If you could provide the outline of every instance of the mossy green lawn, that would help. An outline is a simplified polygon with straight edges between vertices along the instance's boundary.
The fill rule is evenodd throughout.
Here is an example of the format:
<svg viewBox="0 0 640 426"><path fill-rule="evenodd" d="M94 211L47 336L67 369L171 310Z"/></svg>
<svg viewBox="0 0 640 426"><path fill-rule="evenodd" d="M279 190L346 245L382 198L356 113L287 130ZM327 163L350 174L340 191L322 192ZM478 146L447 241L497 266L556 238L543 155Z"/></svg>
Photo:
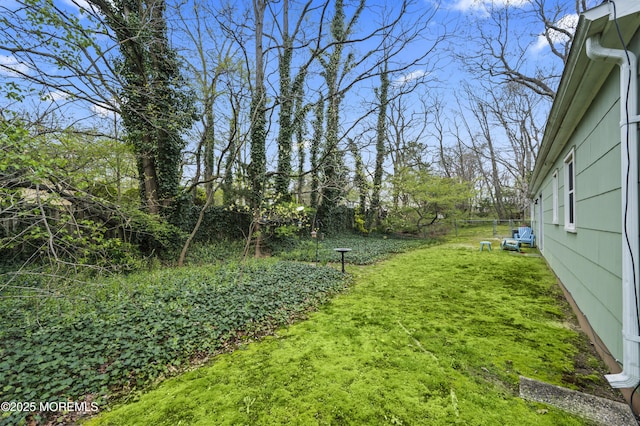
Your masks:
<svg viewBox="0 0 640 426"><path fill-rule="evenodd" d="M568 323L555 280L542 259L495 250L479 252L476 246L447 244L417 250L367 268L350 267L355 279L350 289L322 307L305 321L280 330L275 335L216 358L211 364L167 381L132 402L117 407L91 420L90 425L152 424L157 425L197 424L305 425L309 424L544 425L582 425L585 421L554 409L526 402L517 397L518 376L523 375L562 385L562 374L572 370L578 334Z"/></svg>

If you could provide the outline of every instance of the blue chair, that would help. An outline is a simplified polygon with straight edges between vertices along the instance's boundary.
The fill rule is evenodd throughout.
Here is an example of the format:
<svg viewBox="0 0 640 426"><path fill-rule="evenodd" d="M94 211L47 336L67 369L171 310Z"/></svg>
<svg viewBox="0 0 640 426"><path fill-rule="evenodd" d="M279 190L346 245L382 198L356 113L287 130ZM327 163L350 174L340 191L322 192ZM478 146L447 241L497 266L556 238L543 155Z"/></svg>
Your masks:
<svg viewBox="0 0 640 426"><path fill-rule="evenodd" d="M514 250L520 253L520 249L521 243L514 239L506 238L502 241L501 245L501 249L504 250Z"/></svg>
<svg viewBox="0 0 640 426"><path fill-rule="evenodd" d="M530 227L519 227L518 232L514 234L514 239L521 243L529 244L530 247L535 247L535 235Z"/></svg>

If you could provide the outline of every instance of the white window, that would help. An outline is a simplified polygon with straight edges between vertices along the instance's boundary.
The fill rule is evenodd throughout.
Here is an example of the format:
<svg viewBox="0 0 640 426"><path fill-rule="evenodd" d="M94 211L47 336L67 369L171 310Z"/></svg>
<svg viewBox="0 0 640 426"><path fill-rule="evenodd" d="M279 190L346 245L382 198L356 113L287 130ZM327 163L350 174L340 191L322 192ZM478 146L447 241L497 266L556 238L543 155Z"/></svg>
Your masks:
<svg viewBox="0 0 640 426"><path fill-rule="evenodd" d="M536 240L539 249L543 251L544 230L544 226L543 215L544 211L543 204L543 196L541 192L538 199L538 218L539 216L538 224L538 228Z"/></svg>
<svg viewBox="0 0 640 426"><path fill-rule="evenodd" d="M576 175L575 170L575 151L573 148L564 160L564 176L565 180L564 185L564 213L565 221L564 226L565 230L572 232L576 232L576 194L575 189L576 185L575 178Z"/></svg>
<svg viewBox="0 0 640 426"><path fill-rule="evenodd" d="M552 187L552 224L559 224L558 206L558 170L555 170L553 174Z"/></svg>

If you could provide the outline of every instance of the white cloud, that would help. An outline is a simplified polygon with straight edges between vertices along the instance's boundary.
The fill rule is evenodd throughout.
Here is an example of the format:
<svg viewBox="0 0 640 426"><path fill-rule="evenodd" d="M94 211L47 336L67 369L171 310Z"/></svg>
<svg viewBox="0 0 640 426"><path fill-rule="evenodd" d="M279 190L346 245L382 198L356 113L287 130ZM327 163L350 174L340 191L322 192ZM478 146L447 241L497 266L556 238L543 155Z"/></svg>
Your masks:
<svg viewBox="0 0 640 426"><path fill-rule="evenodd" d="M0 74L13 77L17 77L21 74L28 74L29 68L24 64L19 62L14 56L0 55Z"/></svg>
<svg viewBox="0 0 640 426"><path fill-rule="evenodd" d="M99 105L91 105L91 110L95 113L103 117L107 117L113 115L113 112L105 106Z"/></svg>
<svg viewBox="0 0 640 426"><path fill-rule="evenodd" d="M114 114L117 114L117 112L114 112L114 108L117 108L118 103L114 98L109 102L105 102L94 104L92 104L90 108L93 113L102 117L109 117L113 118Z"/></svg>
<svg viewBox="0 0 640 426"><path fill-rule="evenodd" d="M79 13L84 10L85 11L96 11L96 7L91 4L86 0L61 0L63 4L72 8L78 11ZM113 4L113 2L109 0L110 3Z"/></svg>
<svg viewBox="0 0 640 426"><path fill-rule="evenodd" d="M484 6L482 2L478 0L459 0L454 3L452 9L464 12L474 10L483 9L484 11Z"/></svg>
<svg viewBox="0 0 640 426"><path fill-rule="evenodd" d="M99 9L90 3L86 0L59 0L63 4L77 11L81 18L83 13L89 12L94 13L99 13ZM113 0L107 0L112 6L114 5Z"/></svg>
<svg viewBox="0 0 640 426"><path fill-rule="evenodd" d="M549 46L549 39L554 44L560 42L566 42L568 39L567 35L554 29L550 29L548 32L548 41L545 34L540 34L537 39L533 49L536 53ZM554 24L555 27L565 30L574 33L578 23L579 17L577 14L567 14Z"/></svg>
<svg viewBox="0 0 640 426"><path fill-rule="evenodd" d="M456 0L453 4L452 9L464 12L473 12L480 13L484 15L488 15L490 9L494 8L511 7L523 7L530 4L530 0Z"/></svg>
<svg viewBox="0 0 640 426"><path fill-rule="evenodd" d="M89 9L90 7L89 3L85 0L62 0L64 4L75 8L78 9L82 8L83 9Z"/></svg>
<svg viewBox="0 0 640 426"><path fill-rule="evenodd" d="M401 86L408 83L412 81L420 78L426 75L426 71L422 70L417 70L401 76L392 83L396 86Z"/></svg>
<svg viewBox="0 0 640 426"><path fill-rule="evenodd" d="M43 95L43 100L49 100L53 102L56 102L60 100L64 100L69 98L69 96L65 93L58 91L50 91L49 93L44 96Z"/></svg>

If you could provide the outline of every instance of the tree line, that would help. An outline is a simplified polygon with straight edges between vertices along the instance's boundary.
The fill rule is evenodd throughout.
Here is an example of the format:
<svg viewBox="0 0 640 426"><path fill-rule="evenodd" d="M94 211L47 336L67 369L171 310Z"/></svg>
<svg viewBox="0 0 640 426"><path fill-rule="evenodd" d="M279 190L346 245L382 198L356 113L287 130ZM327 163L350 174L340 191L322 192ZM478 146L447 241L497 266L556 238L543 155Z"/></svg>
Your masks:
<svg viewBox="0 0 640 426"><path fill-rule="evenodd" d="M175 244L181 265L210 207L217 206L246 211L251 218L246 234L258 256L271 217L280 225L298 220L301 206L312 228L338 223L345 206L353 208L360 232L389 229L424 233L437 221L462 215L482 215L499 218L526 218L528 176L533 166L544 123L573 34L561 20L589 6L577 1L574 11L559 3L534 0L526 8L494 6L462 22L438 4L407 0L394 4L369 4L363 0L215 2L204 0L177 2L162 0L14 0L0 7L0 50L6 59L0 62L0 85L4 102L1 119L3 154L0 170L3 251L30 246L29 256L39 251L56 262L96 265L102 249L105 264L112 250L128 262L128 249L153 253ZM544 62L527 61L522 22L537 24L554 57ZM453 60L468 78L453 91L446 77ZM451 46L467 44L465 52Z"/></svg>

